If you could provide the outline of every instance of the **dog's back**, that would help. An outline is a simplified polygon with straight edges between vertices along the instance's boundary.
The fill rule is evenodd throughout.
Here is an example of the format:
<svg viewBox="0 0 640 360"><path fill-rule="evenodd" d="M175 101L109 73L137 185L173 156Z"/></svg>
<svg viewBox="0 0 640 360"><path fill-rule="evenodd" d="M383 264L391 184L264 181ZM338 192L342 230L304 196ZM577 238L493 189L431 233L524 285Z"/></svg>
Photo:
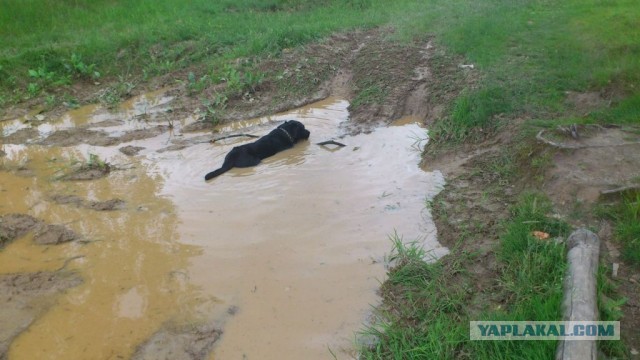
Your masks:
<svg viewBox="0 0 640 360"><path fill-rule="evenodd" d="M301 139L308 139L310 132L306 130L303 124L297 121L291 120L282 124L268 134L262 137L255 142L235 147L226 155L222 167L205 175L205 180L209 180L222 174L234 167L249 167L257 165L265 158L272 156L279 152L292 147Z"/></svg>

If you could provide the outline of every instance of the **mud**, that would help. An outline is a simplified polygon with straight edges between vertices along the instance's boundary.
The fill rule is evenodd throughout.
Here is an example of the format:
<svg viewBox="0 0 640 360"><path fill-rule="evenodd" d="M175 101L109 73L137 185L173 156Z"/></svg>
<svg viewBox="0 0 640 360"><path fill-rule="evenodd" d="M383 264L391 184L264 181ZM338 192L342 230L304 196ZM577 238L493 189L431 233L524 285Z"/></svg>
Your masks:
<svg viewBox="0 0 640 360"><path fill-rule="evenodd" d="M138 154L141 150L145 150L144 149L143 147L129 145L119 149L120 152L128 156L134 156Z"/></svg>
<svg viewBox="0 0 640 360"><path fill-rule="evenodd" d="M545 191L549 193L551 198L559 208L567 211L576 203L584 204L589 206L602 199L602 191L635 185L640 174L640 135L633 131L615 128L589 127L579 129L580 139L574 139L563 134L557 135L557 142L566 145L584 147L580 149L557 151L553 157L553 166L546 175Z"/></svg>
<svg viewBox="0 0 640 360"><path fill-rule="evenodd" d="M110 211L121 210L126 207L126 201L119 199L113 199L102 201L89 201L81 198L81 197L73 195L54 195L50 196L50 200L58 204L67 204L74 205L78 207L82 207L93 210L100 211Z"/></svg>
<svg viewBox="0 0 640 360"><path fill-rule="evenodd" d="M25 144L36 138L38 134L37 130L30 128L25 129L21 129L6 136L3 136L2 142L6 144Z"/></svg>
<svg viewBox="0 0 640 360"><path fill-rule="evenodd" d="M434 259L448 251L435 242L435 232L424 209L425 201L439 190L442 180L440 173L425 173L417 166L427 133L413 119L403 120L394 126L355 136L343 132L340 125L348 120L347 101L331 98L307 108L268 117L221 125L211 134L185 133L183 129L194 120L175 121L172 130L153 124L153 113L148 112L144 123L137 120L140 110L131 110L121 122L111 122L99 131L87 130L95 124L103 125L112 115L96 106L54 119L47 131L39 124L40 145L3 145L3 164L9 168L28 167L34 176L21 178L13 171L0 173L1 190L11 189L0 213L21 212L53 224L64 223L68 228L50 227L45 232L19 236L0 253L0 272L53 271L68 267L90 281L61 296L61 305L52 307L10 344L10 357L81 358L88 347L96 357L203 359L213 357L281 358L283 351L293 358L326 358L328 347L342 358L353 355L352 335L366 319L370 304L377 303L376 289L385 272L384 255L390 248L389 235L395 232L407 240L421 240ZM208 185L201 176L217 165L231 147L251 139L235 138L209 143L223 134L250 133L260 136L290 117L303 121L312 132L313 143L337 138L348 146L332 151L309 142L274 157L255 168L233 170ZM90 181L66 181L78 162L86 164L92 155L117 170L89 176ZM110 139L136 134L140 127L156 133L154 137L132 135L123 146L140 152L132 158L120 151ZM43 253L34 241L59 244ZM67 340L62 343L46 337L53 329ZM65 140L63 135L85 137L86 142L72 146L79 139ZM63 242L77 237L83 241Z"/></svg>
<svg viewBox="0 0 640 360"><path fill-rule="evenodd" d="M93 180L105 177L109 175L111 171L111 166L107 163L100 165L88 165L86 164L76 168L69 173L64 175L60 178L61 180L74 181Z"/></svg>
<svg viewBox="0 0 640 360"><path fill-rule="evenodd" d="M47 137L38 143L41 145L54 146L73 146L85 143L96 146L107 146L112 145L116 142L115 138L110 137L106 132L100 131L96 131L85 129L75 129L71 130L63 130L57 131Z"/></svg>
<svg viewBox="0 0 640 360"><path fill-rule="evenodd" d="M285 50L281 57L262 59L239 59L235 65L248 61L256 62L255 71L266 73L266 81L260 85L259 90L248 97L230 98L226 110L219 114L222 123L229 123L249 118L267 115L310 104L331 95L351 100L361 91L372 87L380 90L380 98L349 109L352 121L342 124L345 133L353 135L363 132L369 132L379 125L385 125L404 116L417 116L422 123L431 123L441 116L447 104L466 86L472 86L478 77L474 71L463 71L456 66L460 62L437 48L432 40L417 41L407 46L398 45L392 41L393 31L388 29L373 29L333 35L319 42L300 48ZM201 98L213 99L220 90L218 85L203 90L198 96L190 96L185 88L175 88L167 93L179 99L172 109L172 114L179 116L193 116L195 108L202 112ZM212 130L215 126L209 121L195 121L181 129L185 133ZM175 79L158 80L162 84L168 84Z"/></svg>
<svg viewBox="0 0 640 360"><path fill-rule="evenodd" d="M0 217L0 248L13 241L26 235L27 233L34 232L33 240L35 244L44 245L55 245L66 242L72 241L78 239L78 235L63 225L57 224L46 224L42 221L31 216L23 214L9 214Z"/></svg>
<svg viewBox="0 0 640 360"><path fill-rule="evenodd" d="M41 221L31 216L23 214L8 214L0 217L0 248L13 241L40 227L43 223Z"/></svg>
<svg viewBox="0 0 640 360"><path fill-rule="evenodd" d="M110 211L121 210L126 207L126 201L119 199L110 199L112 200L100 201L91 201L84 204L86 208L98 211Z"/></svg>
<svg viewBox="0 0 640 360"><path fill-rule="evenodd" d="M203 360L208 359L214 345L220 338L222 334L221 330L212 325L189 325L177 326L173 324L166 324L148 340L139 347L131 358L133 360L158 360L162 359L171 360Z"/></svg>
<svg viewBox="0 0 640 360"><path fill-rule="evenodd" d="M41 227L35 235L33 240L36 244L43 245L55 245L71 241L78 239L78 235L74 232L62 225L57 224L55 225L48 225Z"/></svg>
<svg viewBox="0 0 640 360"><path fill-rule="evenodd" d="M39 142L40 145L55 146L73 146L81 144L87 144L97 146L111 146L132 141L154 137L167 131L169 127L165 125L158 125L149 128L132 130L125 133L118 137L114 137L103 131L97 131L86 129L59 130L55 132Z"/></svg>
<svg viewBox="0 0 640 360"><path fill-rule="evenodd" d="M83 281L77 273L69 272L37 272L32 273L0 274L0 301L2 305L0 309L0 353L0 359L9 359L8 350L11 342L53 306L55 306L60 294L66 290L80 285Z"/></svg>

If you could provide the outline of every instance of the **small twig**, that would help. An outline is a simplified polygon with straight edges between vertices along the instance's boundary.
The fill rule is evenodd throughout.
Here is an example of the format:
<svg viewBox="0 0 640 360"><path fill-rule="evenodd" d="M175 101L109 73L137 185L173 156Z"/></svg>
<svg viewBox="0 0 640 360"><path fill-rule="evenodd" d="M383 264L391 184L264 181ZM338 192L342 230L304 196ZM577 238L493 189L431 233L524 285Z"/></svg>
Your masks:
<svg viewBox="0 0 640 360"><path fill-rule="evenodd" d="M345 147L346 145L335 141L333 140L330 140L328 141L321 142L316 144L322 146L329 145L336 145L340 147Z"/></svg>
<svg viewBox="0 0 640 360"><path fill-rule="evenodd" d="M551 146L563 149L579 149L584 147L585 146L579 145L567 145L556 143L543 137L542 134L543 134L545 130L543 129L541 130L540 130L536 136L536 139L542 142Z"/></svg>
<svg viewBox="0 0 640 360"><path fill-rule="evenodd" d="M625 192L631 190L640 190L640 185L629 185L627 186L623 186L618 188L606 190L602 190L600 193L603 195L605 195L619 193Z"/></svg>
<svg viewBox="0 0 640 360"><path fill-rule="evenodd" d="M590 145L569 145L557 143L547 139L541 135L546 131L543 129L538 132L536 139L548 145L562 149L574 149L597 148L601 148L614 147L625 146L636 145L640 144L640 142L627 142L616 144L610 144L606 145L602 144Z"/></svg>
<svg viewBox="0 0 640 360"><path fill-rule="evenodd" d="M210 143L214 143L217 141L229 138L238 137L246 137L257 138L260 136L249 134L232 134L234 135L229 135L214 139L210 140Z"/></svg>

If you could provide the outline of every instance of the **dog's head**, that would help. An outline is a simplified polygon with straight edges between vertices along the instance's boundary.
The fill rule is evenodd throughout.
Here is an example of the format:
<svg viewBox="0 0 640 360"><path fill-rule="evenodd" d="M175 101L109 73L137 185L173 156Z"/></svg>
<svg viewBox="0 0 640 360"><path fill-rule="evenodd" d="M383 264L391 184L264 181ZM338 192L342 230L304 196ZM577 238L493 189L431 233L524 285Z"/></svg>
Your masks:
<svg viewBox="0 0 640 360"><path fill-rule="evenodd" d="M287 120L282 124L277 127L282 128L287 131L292 138L297 142L298 140L309 139L310 133L301 122L294 120Z"/></svg>

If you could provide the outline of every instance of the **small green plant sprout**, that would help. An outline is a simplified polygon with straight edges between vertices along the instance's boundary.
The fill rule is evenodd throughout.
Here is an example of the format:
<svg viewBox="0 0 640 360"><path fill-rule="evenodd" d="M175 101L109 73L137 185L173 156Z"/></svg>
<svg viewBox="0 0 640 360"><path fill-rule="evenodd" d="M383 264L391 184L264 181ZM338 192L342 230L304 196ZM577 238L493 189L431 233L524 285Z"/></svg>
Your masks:
<svg viewBox="0 0 640 360"><path fill-rule="evenodd" d="M92 64L88 65L84 63L81 56L77 54L73 53L71 56L69 63L65 63L65 67L69 73L78 75L81 77L85 77L90 78L94 80L100 78L101 74L96 69L96 65Z"/></svg>
<svg viewBox="0 0 640 360"><path fill-rule="evenodd" d="M27 86L26 92L28 98L34 97L40 94L41 91L47 87L47 85L51 85L55 86L69 84L70 80L68 76L59 76L53 71L48 71L45 66L41 66L36 69L29 69L28 74L32 81Z"/></svg>
<svg viewBox="0 0 640 360"><path fill-rule="evenodd" d="M219 79L222 82L226 82L227 87L225 92L233 97L242 94L243 87L241 74L232 66L227 64L224 67L222 74Z"/></svg>
<svg viewBox="0 0 640 360"><path fill-rule="evenodd" d="M40 92L41 88L40 87L37 83L29 83L27 86L27 94L29 98L31 98L37 96Z"/></svg>
<svg viewBox="0 0 640 360"><path fill-rule="evenodd" d="M193 72L189 72L188 77L187 90L190 95L202 92L206 88L207 88L210 82L210 79L208 75L203 75L198 80Z"/></svg>
<svg viewBox="0 0 640 360"><path fill-rule="evenodd" d="M248 72L244 74L244 87L247 92L251 94L255 93L263 82L265 78L265 74L261 72L254 73L252 72Z"/></svg>
<svg viewBox="0 0 640 360"><path fill-rule="evenodd" d="M214 126L220 123L223 114L226 108L228 99L226 95L218 92L212 101L206 100L201 101L204 107L203 120L211 122Z"/></svg>
<svg viewBox="0 0 640 360"><path fill-rule="evenodd" d="M95 169L108 170L109 168L109 164L103 160L97 155L92 153L89 153L89 158L86 164L86 167L91 169Z"/></svg>
<svg viewBox="0 0 640 360"><path fill-rule="evenodd" d="M49 82L53 80L55 76L55 72L51 71L47 71L47 69L46 68L41 66L37 69L29 69L28 71L29 77L36 79L45 81Z"/></svg>

